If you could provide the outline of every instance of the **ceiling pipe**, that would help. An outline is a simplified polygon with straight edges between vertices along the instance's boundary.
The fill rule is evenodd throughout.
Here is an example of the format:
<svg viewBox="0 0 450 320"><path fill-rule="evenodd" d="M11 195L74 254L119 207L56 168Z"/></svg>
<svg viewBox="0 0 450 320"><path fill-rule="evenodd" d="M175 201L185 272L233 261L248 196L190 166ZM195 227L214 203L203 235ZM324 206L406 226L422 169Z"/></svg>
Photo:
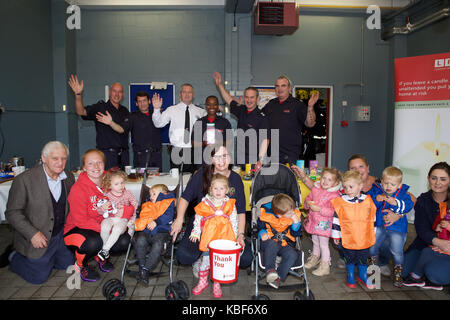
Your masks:
<svg viewBox="0 0 450 320"><path fill-rule="evenodd" d="M412 24L409 21L404 27L393 27L388 31L383 34L383 40L386 40L390 38L395 35L400 34L406 35L416 31L437 21L444 18L448 17L450 14L450 8L445 8L432 14L417 22Z"/></svg>

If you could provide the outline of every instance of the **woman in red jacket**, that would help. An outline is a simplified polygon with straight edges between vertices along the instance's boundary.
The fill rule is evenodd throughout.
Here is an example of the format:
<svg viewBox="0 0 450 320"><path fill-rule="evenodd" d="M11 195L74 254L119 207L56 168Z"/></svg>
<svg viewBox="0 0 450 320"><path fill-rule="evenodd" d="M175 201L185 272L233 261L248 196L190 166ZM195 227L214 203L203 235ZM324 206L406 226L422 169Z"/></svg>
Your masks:
<svg viewBox="0 0 450 320"><path fill-rule="evenodd" d="M101 151L94 149L87 150L82 158L82 167L83 171L72 188L68 198L70 210L67 216L64 231L64 235L65 243L70 249L74 249L76 258L75 267L84 281L94 282L100 279L98 272L90 268L88 262L93 256L98 263L99 269L103 272L109 272L113 270L113 266L108 260L102 261L97 257L97 253L101 250L103 243L100 234L100 226L103 219L103 215L97 211L97 204L99 200L106 198L100 188L104 173L105 161L105 155ZM126 250L130 240L129 232L124 232L111 249L111 253L118 253ZM123 206L123 215L127 215L134 210L134 206ZM112 205L109 200L101 207L105 208Z"/></svg>

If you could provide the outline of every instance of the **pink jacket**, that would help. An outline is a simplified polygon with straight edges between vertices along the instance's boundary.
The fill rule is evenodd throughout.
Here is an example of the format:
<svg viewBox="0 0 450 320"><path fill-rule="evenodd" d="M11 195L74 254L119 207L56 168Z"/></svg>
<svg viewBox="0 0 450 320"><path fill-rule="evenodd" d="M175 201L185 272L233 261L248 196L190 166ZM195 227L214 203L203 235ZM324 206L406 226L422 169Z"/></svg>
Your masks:
<svg viewBox="0 0 450 320"><path fill-rule="evenodd" d="M310 234L313 234L321 236L330 237L331 233L332 221L334 213L334 209L331 204L331 200L340 196L340 192L341 184L338 185L327 190L322 189L318 180L314 185L314 186L310 193L305 200L305 209L309 209L307 205L307 201L314 201L316 205L322 207L320 212L313 211L310 209L308 215L307 220L304 226L306 231Z"/></svg>

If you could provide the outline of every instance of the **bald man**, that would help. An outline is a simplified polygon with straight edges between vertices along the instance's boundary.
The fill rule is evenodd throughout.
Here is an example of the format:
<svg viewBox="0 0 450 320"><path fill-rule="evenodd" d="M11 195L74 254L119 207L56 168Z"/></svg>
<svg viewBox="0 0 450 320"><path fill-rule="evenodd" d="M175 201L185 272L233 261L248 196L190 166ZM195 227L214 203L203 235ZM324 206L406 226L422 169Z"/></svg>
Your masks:
<svg viewBox="0 0 450 320"><path fill-rule="evenodd" d="M115 167L119 167L122 169L129 164L128 137L128 131L124 131L124 124L128 121L129 113L128 109L119 103L123 100L123 86L119 83L114 83L110 86L109 95L109 100L105 102L101 100L94 104L84 107L82 95L84 86L83 80L79 81L76 75L71 75L68 82L75 95L75 103L76 113L82 117L82 119L94 121L96 130L96 148L104 152L106 159L105 169L109 169Z"/></svg>

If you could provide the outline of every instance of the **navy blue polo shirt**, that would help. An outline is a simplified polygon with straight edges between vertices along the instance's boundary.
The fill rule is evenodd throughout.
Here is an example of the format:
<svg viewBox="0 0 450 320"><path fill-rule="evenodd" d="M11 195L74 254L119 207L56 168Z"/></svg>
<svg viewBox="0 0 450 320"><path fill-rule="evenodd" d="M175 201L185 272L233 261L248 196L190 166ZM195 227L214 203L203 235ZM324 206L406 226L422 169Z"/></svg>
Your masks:
<svg viewBox="0 0 450 320"><path fill-rule="evenodd" d="M284 163L287 159L284 157L289 157L289 162L295 162L299 158L302 141L301 131L305 123L307 112L307 106L301 101L292 97L290 94L287 99L281 103L278 97L270 100L263 109L262 111L269 120L270 129L279 129L279 143L280 147L279 151L280 155L280 162Z"/></svg>
<svg viewBox="0 0 450 320"><path fill-rule="evenodd" d="M216 134L216 141L221 138L224 141L226 138L226 129L232 129L230 122L222 116L218 116L216 115L215 119L212 121L209 120L208 116L205 116L197 120L194 124L191 135L192 141L200 142L194 139L199 134L195 133L199 130L201 130L201 136L206 142L206 136L204 136L207 129L207 123L214 123ZM230 137L232 140L233 138L231 135Z"/></svg>
<svg viewBox="0 0 450 320"><path fill-rule="evenodd" d="M112 148L117 149L119 148L128 149L128 130L121 134L120 134L115 131L109 126L96 120L96 115L99 111L105 115L107 110L112 117L113 121L124 128L125 124L128 120L129 112L127 108L121 105L120 104L118 109L112 105L110 101L105 102L101 100L95 104L91 105L85 107L87 115L82 117L82 119L94 121L96 130L96 147L99 149L105 149Z"/></svg>
<svg viewBox="0 0 450 320"><path fill-rule="evenodd" d="M161 148L161 129L155 127L152 118L152 112L154 111L149 110L149 115L144 114L139 109L129 115L129 121L125 125L124 130L128 131L129 130L131 134L131 139L133 146L133 150L138 151L142 151L150 147L155 148Z"/></svg>
<svg viewBox="0 0 450 320"><path fill-rule="evenodd" d="M202 166L190 179L185 189L182 194L182 198L189 202L195 205L201 202L202 198L206 195L202 193L203 170ZM240 176L232 170L228 178L230 191L227 195L231 198L236 199L236 204L237 213L245 213L245 207L246 209L245 200L244 187Z"/></svg>
<svg viewBox="0 0 450 320"><path fill-rule="evenodd" d="M237 128L246 131L249 129L255 129L257 134L257 151L256 158L258 157L260 145L260 134L259 130L263 129L267 130L267 138L270 139L270 128L268 118L264 116L259 108L257 107L250 112L248 112L246 105L241 105L233 100L230 104L231 113L237 117L238 121ZM245 143L245 162L249 164L249 140L246 136Z"/></svg>

